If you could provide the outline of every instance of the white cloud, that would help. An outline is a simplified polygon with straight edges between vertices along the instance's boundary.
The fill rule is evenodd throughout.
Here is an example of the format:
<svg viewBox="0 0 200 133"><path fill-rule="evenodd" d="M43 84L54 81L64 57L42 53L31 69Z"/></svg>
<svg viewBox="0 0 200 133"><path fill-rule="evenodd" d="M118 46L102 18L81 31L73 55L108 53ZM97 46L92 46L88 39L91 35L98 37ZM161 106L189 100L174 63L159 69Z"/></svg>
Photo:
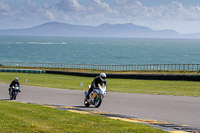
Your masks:
<svg viewBox="0 0 200 133"><path fill-rule="evenodd" d="M2 15L7 16L9 11L10 11L10 6L7 4L2 3L4 2L0 2L0 15Z"/></svg>
<svg viewBox="0 0 200 133"><path fill-rule="evenodd" d="M59 10L66 12L73 12L84 11L84 9L85 11L84 6L80 5L78 1L76 0L59 0L56 5L56 8Z"/></svg>
<svg viewBox="0 0 200 133"><path fill-rule="evenodd" d="M26 0L23 4L15 3L14 3L7 4L0 2L0 17L1 19L0 24L0 28L3 29L7 28L11 29L20 28L25 28L34 26L49 21L53 21L55 18L54 14L50 11L51 7L48 4L40 5L34 0Z"/></svg>
<svg viewBox="0 0 200 133"><path fill-rule="evenodd" d="M48 17L50 21L54 21L55 20L55 16L54 16L52 12L51 14L51 12L47 10L45 13L45 14L47 17L47 19Z"/></svg>
<svg viewBox="0 0 200 133"><path fill-rule="evenodd" d="M2 3L4 2L0 2L0 12L5 11L9 11L10 10L10 6L7 4Z"/></svg>
<svg viewBox="0 0 200 133"><path fill-rule="evenodd" d="M103 2L100 1L102 0L94 0L93 7L94 10L92 11L96 10L97 11L108 13L112 13L113 11L107 3Z"/></svg>

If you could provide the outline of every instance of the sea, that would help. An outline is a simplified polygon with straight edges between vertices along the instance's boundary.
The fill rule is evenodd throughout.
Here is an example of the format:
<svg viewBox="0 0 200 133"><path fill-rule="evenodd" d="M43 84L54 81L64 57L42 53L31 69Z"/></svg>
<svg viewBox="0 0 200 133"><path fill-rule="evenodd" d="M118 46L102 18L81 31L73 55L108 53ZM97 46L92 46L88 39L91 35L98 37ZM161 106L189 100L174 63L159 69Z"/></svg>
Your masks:
<svg viewBox="0 0 200 133"><path fill-rule="evenodd" d="M49 63L60 63L83 64L91 64L114 65L143 64L200 64L200 40L192 39L160 39L138 38L110 38L72 37L59 37L37 36L0 36L0 62L26 62Z"/></svg>

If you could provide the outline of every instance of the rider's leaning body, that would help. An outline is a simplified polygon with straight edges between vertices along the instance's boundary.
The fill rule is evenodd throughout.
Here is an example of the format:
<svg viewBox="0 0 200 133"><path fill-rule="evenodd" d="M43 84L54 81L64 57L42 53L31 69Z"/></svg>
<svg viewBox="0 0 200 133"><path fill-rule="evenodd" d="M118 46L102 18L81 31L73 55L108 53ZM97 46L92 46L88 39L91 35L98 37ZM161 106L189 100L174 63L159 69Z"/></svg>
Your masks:
<svg viewBox="0 0 200 133"><path fill-rule="evenodd" d="M89 88L88 93L86 97L88 100L89 98L89 94L94 90L92 89L96 89L98 86L98 84L100 84L104 83L106 86L107 83L106 78L106 74L105 73L101 73L100 75L95 77L91 84L91 87Z"/></svg>
<svg viewBox="0 0 200 133"><path fill-rule="evenodd" d="M12 87L14 86L15 88L16 85L20 88L20 85L18 77L15 77L13 81L11 83L9 87L9 92L10 92ZM20 93L20 89L19 90Z"/></svg>
<svg viewBox="0 0 200 133"><path fill-rule="evenodd" d="M13 80L10 85L10 87L16 86L16 84L19 88L20 86L20 85L19 81Z"/></svg>

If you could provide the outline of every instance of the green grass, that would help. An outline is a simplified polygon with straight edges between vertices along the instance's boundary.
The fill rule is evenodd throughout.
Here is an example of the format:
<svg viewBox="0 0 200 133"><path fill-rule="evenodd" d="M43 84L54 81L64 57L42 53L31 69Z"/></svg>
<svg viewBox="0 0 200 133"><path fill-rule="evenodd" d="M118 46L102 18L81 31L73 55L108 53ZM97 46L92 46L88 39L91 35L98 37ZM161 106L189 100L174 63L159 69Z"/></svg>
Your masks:
<svg viewBox="0 0 200 133"><path fill-rule="evenodd" d="M110 133L114 133L118 132L123 133L127 133L131 132L136 133L164 133L164 131L147 126L135 123L125 122L118 120L113 120L102 116L86 115L56 109L32 104L12 103L13 102L0 101L0 133L9 133L13 132L17 133L22 132L38 132L42 133L43 132L47 133L64 132L75 132L79 133L80 132L91 133L95 132Z"/></svg>
<svg viewBox="0 0 200 133"><path fill-rule="evenodd" d="M107 78L108 86L108 92L113 92L134 93L153 94L164 95L168 95L187 96L200 96L200 82L188 81L175 81L153 80L145 80L123 79L111 79ZM92 82L93 78L74 76L63 75L47 74L40 74L18 73L12 73L0 72L0 82L10 83L13 79L15 76L19 77L20 81L21 84L26 85L57 88L67 89L80 90L86 90L88 89L88 85ZM80 82L83 82L83 86L80 86ZM27 83L26 84L25 79L29 79Z"/></svg>

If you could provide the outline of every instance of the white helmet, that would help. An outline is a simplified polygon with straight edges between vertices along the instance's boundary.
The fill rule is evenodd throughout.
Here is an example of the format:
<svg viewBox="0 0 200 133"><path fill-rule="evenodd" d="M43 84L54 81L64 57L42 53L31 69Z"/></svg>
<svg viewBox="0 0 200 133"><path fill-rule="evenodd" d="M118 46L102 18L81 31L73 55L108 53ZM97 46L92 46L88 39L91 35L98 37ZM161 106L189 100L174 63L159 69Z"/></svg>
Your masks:
<svg viewBox="0 0 200 133"><path fill-rule="evenodd" d="M19 81L17 80L20 78L16 77L14 79L15 81Z"/></svg>
<svg viewBox="0 0 200 133"><path fill-rule="evenodd" d="M103 79L107 78L106 77L106 74L104 73L100 73L100 77Z"/></svg>

